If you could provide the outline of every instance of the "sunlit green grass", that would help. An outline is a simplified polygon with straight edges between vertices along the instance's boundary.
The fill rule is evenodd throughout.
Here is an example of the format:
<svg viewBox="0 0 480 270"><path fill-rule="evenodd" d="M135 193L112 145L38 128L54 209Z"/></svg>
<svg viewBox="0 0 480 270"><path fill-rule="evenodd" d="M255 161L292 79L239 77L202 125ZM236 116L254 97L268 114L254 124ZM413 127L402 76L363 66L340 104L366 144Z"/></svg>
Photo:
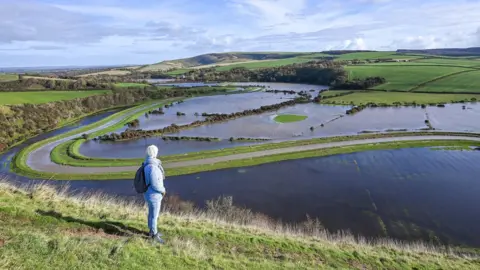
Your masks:
<svg viewBox="0 0 480 270"><path fill-rule="evenodd" d="M440 92L465 92L480 93L480 69L479 71L475 71L458 74L451 76L429 83L422 87L414 90L417 91Z"/></svg>
<svg viewBox="0 0 480 270"><path fill-rule="evenodd" d="M63 100L69 100L77 98L82 98L94 95L98 95L105 94L110 92L110 90L94 90L90 91L57 91L17 92L0 92L0 105L4 105L23 104L27 103L32 104L37 104Z"/></svg>
<svg viewBox="0 0 480 270"><path fill-rule="evenodd" d="M421 84L438 78L447 75L467 70L467 68L443 66L413 66L391 65L386 66L372 65L357 65L355 66L349 66L345 67L349 74L349 79L363 78L377 76L385 78L387 82L384 84L374 87L374 89L408 91Z"/></svg>
<svg viewBox="0 0 480 270"><path fill-rule="evenodd" d="M418 104L443 103L448 103L462 101L471 101L472 98L480 100L480 94L477 95L473 94L448 94L412 93L371 91L369 92L356 92L347 95L336 97L332 97L321 101L322 103L337 104L343 104L347 105L352 104L358 105L370 103L392 105L395 103L412 103L414 102Z"/></svg>
<svg viewBox="0 0 480 270"><path fill-rule="evenodd" d="M290 123L295 122L302 121L308 118L308 116L301 115L287 114L283 114L275 117L274 120L275 121L279 123Z"/></svg>

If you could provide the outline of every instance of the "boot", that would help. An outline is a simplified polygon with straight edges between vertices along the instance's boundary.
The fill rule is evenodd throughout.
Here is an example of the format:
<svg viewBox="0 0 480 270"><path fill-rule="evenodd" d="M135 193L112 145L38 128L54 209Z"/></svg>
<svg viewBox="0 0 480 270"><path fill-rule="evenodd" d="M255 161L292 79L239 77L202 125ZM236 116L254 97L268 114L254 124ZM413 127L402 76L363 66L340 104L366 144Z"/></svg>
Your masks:
<svg viewBox="0 0 480 270"><path fill-rule="evenodd" d="M157 234L152 237L154 238L152 238L154 242L156 242L160 244L164 244L165 243L163 239L162 239L160 234L158 232Z"/></svg>

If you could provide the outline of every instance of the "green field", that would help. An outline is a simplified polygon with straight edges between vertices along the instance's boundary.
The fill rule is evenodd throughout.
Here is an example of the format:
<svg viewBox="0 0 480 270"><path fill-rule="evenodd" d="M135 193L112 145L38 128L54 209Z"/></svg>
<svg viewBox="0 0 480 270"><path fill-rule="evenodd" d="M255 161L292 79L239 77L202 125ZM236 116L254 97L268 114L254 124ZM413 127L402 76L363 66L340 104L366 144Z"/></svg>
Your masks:
<svg viewBox="0 0 480 270"><path fill-rule="evenodd" d="M424 63L440 65L460 66L471 67L480 67L480 61L476 60L472 60L461 58L434 58L430 59L424 59L412 62L415 63Z"/></svg>
<svg viewBox="0 0 480 270"><path fill-rule="evenodd" d="M140 83L115 83L114 85L117 87L124 88L133 87L131 88L135 87L139 87L143 88L144 87L148 87L152 85Z"/></svg>
<svg viewBox="0 0 480 270"><path fill-rule="evenodd" d="M284 115L279 115L274 118L274 122L275 121L278 123L290 123L295 122L302 121L308 118L308 116L300 115L286 114L282 114Z"/></svg>
<svg viewBox="0 0 480 270"><path fill-rule="evenodd" d="M381 52L360 52L352 53L337 55L330 55L337 57L336 60L353 60L358 59L356 60L376 59L385 59L389 58L396 59L411 59L420 58L417 56L408 55L396 54L395 52L391 51L383 51Z"/></svg>
<svg viewBox="0 0 480 270"><path fill-rule="evenodd" d="M349 66L345 67L349 74L349 79L362 78L374 76L384 77L388 82L373 89L388 90L409 91L420 84L451 74L467 70L468 68L440 66L430 66L432 67L417 66L385 65L387 66L371 65L358 65L354 66Z"/></svg>
<svg viewBox="0 0 480 270"><path fill-rule="evenodd" d="M422 87L415 89L414 91L444 92L465 92L480 93L480 69L479 71L475 71L458 74L451 76L429 83Z"/></svg>
<svg viewBox="0 0 480 270"><path fill-rule="evenodd" d="M4 105L23 104L27 103L30 104L37 104L63 100L69 100L77 98L89 97L88 96L105 94L111 92L108 90L95 90L91 91L49 91L27 92L0 92L0 105Z"/></svg>
<svg viewBox="0 0 480 270"><path fill-rule="evenodd" d="M328 90L330 91L325 91L321 93L321 96L324 97L332 97L338 95L350 93L354 92L351 90Z"/></svg>
<svg viewBox="0 0 480 270"><path fill-rule="evenodd" d="M192 69L185 68L181 68L183 69L176 69L172 71L167 72L166 74L173 75L181 75L185 73L186 73Z"/></svg>
<svg viewBox="0 0 480 270"><path fill-rule="evenodd" d="M293 64L296 63L301 63L311 61L313 60L311 58L297 57L293 57L295 58L291 58L276 60L255 61L247 63L238 64L234 64L222 66L216 68L217 71L226 71L230 70L234 68L238 68L240 67L248 69L256 69L265 68L276 67Z"/></svg>
<svg viewBox="0 0 480 270"><path fill-rule="evenodd" d="M179 210L162 211L158 226L166 241L166 245L154 245L147 237L146 208L136 204L131 204L108 196L87 194L80 197L70 197L65 193L59 193L52 187L36 185L29 189L16 187L5 183L0 185L0 264L3 269L237 269L456 269L468 270L480 268L480 262L475 255L465 256L457 253L463 251L454 247L448 251L422 243L408 244L386 239L375 241L357 241L351 235L335 236L326 233L319 222L299 224L293 228L276 221L266 221L265 217L231 205L228 199L219 200L217 205L204 210L194 210L192 204L184 203ZM476 254L473 250L464 250Z"/></svg>
<svg viewBox="0 0 480 270"><path fill-rule="evenodd" d="M397 102L404 103L412 103L414 102L418 104L441 103L447 103L463 101L469 101L473 98L480 100L480 94L477 95L473 94L440 94L418 93L385 92L369 91L371 92L359 92L350 94L343 96L326 99L321 101L321 103L330 104L343 104L347 105L352 104L358 105L370 103L383 104L392 105Z"/></svg>
<svg viewBox="0 0 480 270"><path fill-rule="evenodd" d="M19 80L18 79L18 75L16 74L4 74L0 73L0 82L11 81Z"/></svg>

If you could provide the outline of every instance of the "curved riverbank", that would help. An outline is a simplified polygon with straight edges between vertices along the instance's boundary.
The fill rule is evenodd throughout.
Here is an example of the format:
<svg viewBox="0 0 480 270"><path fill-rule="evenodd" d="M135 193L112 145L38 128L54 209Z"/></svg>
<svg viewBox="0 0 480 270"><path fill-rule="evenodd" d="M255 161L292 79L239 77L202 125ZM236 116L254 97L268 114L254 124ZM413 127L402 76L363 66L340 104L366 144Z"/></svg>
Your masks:
<svg viewBox="0 0 480 270"><path fill-rule="evenodd" d="M248 166L284 160L295 159L318 156L323 156L371 150L413 147L444 146L480 146L480 138L476 133L471 136L436 136L432 135L418 136L393 137L344 141L288 147L254 152L250 152L212 157L189 160L178 160L173 159L165 162L164 167L168 169L168 175L172 176L227 168ZM50 161L31 163L26 166L18 166L18 160L14 160L12 164L14 171L21 175L37 178L50 179L62 179L66 180L85 179L99 180L106 179L131 179L138 166L106 167L79 167L67 166L56 164ZM34 155L41 155L37 151Z"/></svg>
<svg viewBox="0 0 480 270"><path fill-rule="evenodd" d="M431 136L455 136L480 137L480 134L459 132L425 131L427 132L399 132L377 133L368 133L356 135L340 136L324 137L311 139L282 141L235 147L204 151L162 156L162 161L167 163L217 157L226 156L244 153L258 152L275 149L300 146L357 140L398 137ZM85 142L84 138L73 141L68 141L60 144L52 150L50 157L53 162L60 165L67 165L77 167L111 167L134 166L143 162L142 158L104 158L88 157L80 153L81 144Z"/></svg>

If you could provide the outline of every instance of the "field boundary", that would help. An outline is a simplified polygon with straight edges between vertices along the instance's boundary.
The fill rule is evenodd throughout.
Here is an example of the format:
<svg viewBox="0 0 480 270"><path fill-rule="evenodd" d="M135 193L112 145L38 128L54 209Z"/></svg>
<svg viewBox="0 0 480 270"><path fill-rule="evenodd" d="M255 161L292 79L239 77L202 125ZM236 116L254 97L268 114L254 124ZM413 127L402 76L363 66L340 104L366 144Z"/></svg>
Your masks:
<svg viewBox="0 0 480 270"><path fill-rule="evenodd" d="M431 83L447 78L461 74L466 73L478 71L478 69L472 69L474 70L469 70L461 71L453 73L438 77L426 82L424 82L408 90L408 92L416 92L415 90L425 86L430 83ZM457 92L451 92L454 93L459 93ZM434 93L436 92L431 92Z"/></svg>

